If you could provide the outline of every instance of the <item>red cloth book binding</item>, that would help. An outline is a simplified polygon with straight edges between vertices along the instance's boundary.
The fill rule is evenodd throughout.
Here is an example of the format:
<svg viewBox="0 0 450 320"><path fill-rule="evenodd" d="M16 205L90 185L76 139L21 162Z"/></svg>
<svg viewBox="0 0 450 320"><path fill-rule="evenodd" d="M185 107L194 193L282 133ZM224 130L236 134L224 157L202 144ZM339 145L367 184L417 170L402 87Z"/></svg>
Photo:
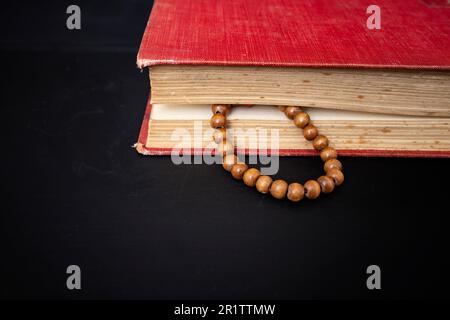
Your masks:
<svg viewBox="0 0 450 320"><path fill-rule="evenodd" d="M450 4L445 0L338 0L169 0L156 0L138 52L137 63L140 68L165 64L216 65L240 65L263 66L396 68L419 69L450 69ZM366 13L367 8L375 3L380 9L381 30L372 30L367 27L367 20L370 14Z"/></svg>

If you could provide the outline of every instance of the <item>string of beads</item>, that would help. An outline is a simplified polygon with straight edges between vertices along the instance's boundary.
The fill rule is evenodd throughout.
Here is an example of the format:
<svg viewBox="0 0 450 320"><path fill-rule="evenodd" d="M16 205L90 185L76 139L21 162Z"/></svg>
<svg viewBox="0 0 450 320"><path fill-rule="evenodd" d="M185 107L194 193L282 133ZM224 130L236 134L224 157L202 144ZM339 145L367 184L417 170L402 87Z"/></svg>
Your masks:
<svg viewBox="0 0 450 320"><path fill-rule="evenodd" d="M293 120L296 127L302 129L304 138L312 143L313 147L320 152L320 157L324 163L324 168L325 174L314 180L309 180L302 184L295 182L289 184L285 181L281 179L273 181L272 177L265 175L261 175L260 171L256 168L250 168L237 157L234 153L234 147L232 143L227 140L227 116L231 111L231 105L220 104L216 104L212 106L212 116L210 120L211 127L215 129L213 135L214 141L218 144L216 151L223 156L223 168L230 173L234 179L243 181L248 187L255 187L260 192L264 194L269 192L275 199L282 199L287 197L290 201L297 202L302 200L305 196L309 199L315 199L319 197L321 193L327 194L332 192L336 186L340 186L344 181L343 168L341 163L337 158L337 151L333 148L329 146L329 141L326 136L319 134L317 127L312 124L309 115L298 106L279 106L279 108L289 119Z"/></svg>

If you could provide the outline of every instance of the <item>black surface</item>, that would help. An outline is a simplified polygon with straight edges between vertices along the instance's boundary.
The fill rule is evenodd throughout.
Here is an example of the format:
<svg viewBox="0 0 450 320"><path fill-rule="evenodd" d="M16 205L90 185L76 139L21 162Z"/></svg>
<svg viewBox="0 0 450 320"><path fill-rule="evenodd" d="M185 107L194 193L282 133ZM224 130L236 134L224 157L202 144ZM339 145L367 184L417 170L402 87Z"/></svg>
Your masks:
<svg viewBox="0 0 450 320"><path fill-rule="evenodd" d="M135 55L151 6L150 2L79 2L83 16L81 32L65 29L65 9L70 3L47 4L21 2L2 8L1 74L2 147L1 176L3 188L1 222L1 298L73 298L226 299L387 298L449 297L448 227L449 178L449 159L406 159L344 158L346 184L336 192L316 202L306 201L298 205L275 201L235 181L219 167L203 165L173 165L168 157L146 157L138 155L130 146L136 141L148 92L147 72L141 73L135 68ZM320 173L320 161L315 158L282 158L279 176L290 180L314 177ZM82 291L66 290L66 266L76 264L82 268ZM372 264L380 265L382 272L382 291L367 290L365 268ZM24 36L24 32L31 34L31 43Z"/></svg>

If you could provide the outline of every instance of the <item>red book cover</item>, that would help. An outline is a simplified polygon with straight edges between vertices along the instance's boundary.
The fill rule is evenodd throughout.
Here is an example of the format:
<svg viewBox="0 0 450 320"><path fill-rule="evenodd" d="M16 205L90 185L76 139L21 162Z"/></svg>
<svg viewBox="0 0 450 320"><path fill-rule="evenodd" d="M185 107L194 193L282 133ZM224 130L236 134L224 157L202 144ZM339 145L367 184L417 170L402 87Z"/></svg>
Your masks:
<svg viewBox="0 0 450 320"><path fill-rule="evenodd" d="M445 0L303 0L156 0L138 54L137 63L140 68L148 66L166 64L275 66L400 68L417 69L450 69L450 4ZM367 20L371 14L367 12L369 7L375 4L379 7L381 29L368 29Z"/></svg>

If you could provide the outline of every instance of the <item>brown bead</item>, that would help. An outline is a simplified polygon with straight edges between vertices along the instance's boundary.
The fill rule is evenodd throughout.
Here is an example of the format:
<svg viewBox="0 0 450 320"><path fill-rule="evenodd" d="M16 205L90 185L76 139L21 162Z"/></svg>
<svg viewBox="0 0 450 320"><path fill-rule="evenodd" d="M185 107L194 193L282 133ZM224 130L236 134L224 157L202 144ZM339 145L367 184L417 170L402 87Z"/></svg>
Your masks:
<svg viewBox="0 0 450 320"><path fill-rule="evenodd" d="M286 108L286 106L283 106L279 105L278 108L280 111L284 113Z"/></svg>
<svg viewBox="0 0 450 320"><path fill-rule="evenodd" d="M320 155L321 159L325 162L328 160L332 159L336 159L337 157L337 153L335 149L331 147L325 147L320 153Z"/></svg>
<svg viewBox="0 0 450 320"><path fill-rule="evenodd" d="M326 194L331 193L334 189L335 184L333 179L331 177L327 176L322 176L317 179L317 180L321 187L321 191Z"/></svg>
<svg viewBox="0 0 450 320"><path fill-rule="evenodd" d="M269 176L259 176L259 177L256 182L256 189L261 193L265 194L269 192L270 191L270 187L272 183L273 179Z"/></svg>
<svg viewBox="0 0 450 320"><path fill-rule="evenodd" d="M305 139L312 141L311 140L315 139L318 134L318 130L314 125L310 124L303 129L303 132Z"/></svg>
<svg viewBox="0 0 450 320"><path fill-rule="evenodd" d="M225 141L226 137L226 129L224 128L218 128L220 129L215 129L213 135L213 140L217 143L219 143Z"/></svg>
<svg viewBox="0 0 450 320"><path fill-rule="evenodd" d="M290 201L297 202L303 199L304 197L304 188L301 184L297 183L292 183L288 185L287 197Z"/></svg>
<svg viewBox="0 0 450 320"><path fill-rule="evenodd" d="M231 173L234 179L241 180L245 172L246 170L247 172L248 167L246 164L242 163L238 163L232 166Z"/></svg>
<svg viewBox="0 0 450 320"><path fill-rule="evenodd" d="M326 147L327 147L329 142L327 137L323 135L318 135L313 141L313 147L317 150L322 150Z"/></svg>
<svg viewBox="0 0 450 320"><path fill-rule="evenodd" d="M216 150L216 154L221 155L226 155L233 154L234 152L234 146L228 141L223 141L219 143L218 142Z"/></svg>
<svg viewBox="0 0 450 320"><path fill-rule="evenodd" d="M245 172L243 176L243 180L246 185L250 187L254 187L260 175L261 175L259 170L255 168L251 168L246 171Z"/></svg>
<svg viewBox="0 0 450 320"><path fill-rule="evenodd" d="M226 117L222 114L215 114L211 117L210 124L212 128L218 128L225 127L226 125Z"/></svg>
<svg viewBox="0 0 450 320"><path fill-rule="evenodd" d="M222 114L226 116L229 111L230 111L230 107L229 105L221 104L213 104L211 108L213 114Z"/></svg>
<svg viewBox="0 0 450 320"><path fill-rule="evenodd" d="M285 115L290 119L293 119L295 115L299 112L301 112L301 108L300 107L292 106L287 106L284 111Z"/></svg>
<svg viewBox="0 0 450 320"><path fill-rule="evenodd" d="M328 177L332 178L336 186L337 186L341 185L344 181L344 174L339 169L333 168L328 171L327 174Z"/></svg>
<svg viewBox="0 0 450 320"><path fill-rule="evenodd" d="M342 165L340 161L336 159L330 159L326 161L324 165L324 171L327 172L331 169L333 169L335 168L342 171Z"/></svg>
<svg viewBox="0 0 450 320"><path fill-rule="evenodd" d="M287 182L283 180L277 180L272 183L270 188L270 192L273 197L277 199L281 199L285 197L287 192L288 186Z"/></svg>
<svg viewBox="0 0 450 320"><path fill-rule="evenodd" d="M310 120L310 118L308 114L304 112L298 112L294 117L294 123L298 128L302 128L302 129L309 124Z"/></svg>
<svg viewBox="0 0 450 320"><path fill-rule="evenodd" d="M238 157L234 154L229 154L224 156L223 159L223 164L222 162L223 167L226 171L230 172L234 164L238 163L239 161Z"/></svg>
<svg viewBox="0 0 450 320"><path fill-rule="evenodd" d="M308 180L304 185L305 193L306 197L310 199L314 199L318 198L321 192L321 187L319 183L317 181L313 180Z"/></svg>

